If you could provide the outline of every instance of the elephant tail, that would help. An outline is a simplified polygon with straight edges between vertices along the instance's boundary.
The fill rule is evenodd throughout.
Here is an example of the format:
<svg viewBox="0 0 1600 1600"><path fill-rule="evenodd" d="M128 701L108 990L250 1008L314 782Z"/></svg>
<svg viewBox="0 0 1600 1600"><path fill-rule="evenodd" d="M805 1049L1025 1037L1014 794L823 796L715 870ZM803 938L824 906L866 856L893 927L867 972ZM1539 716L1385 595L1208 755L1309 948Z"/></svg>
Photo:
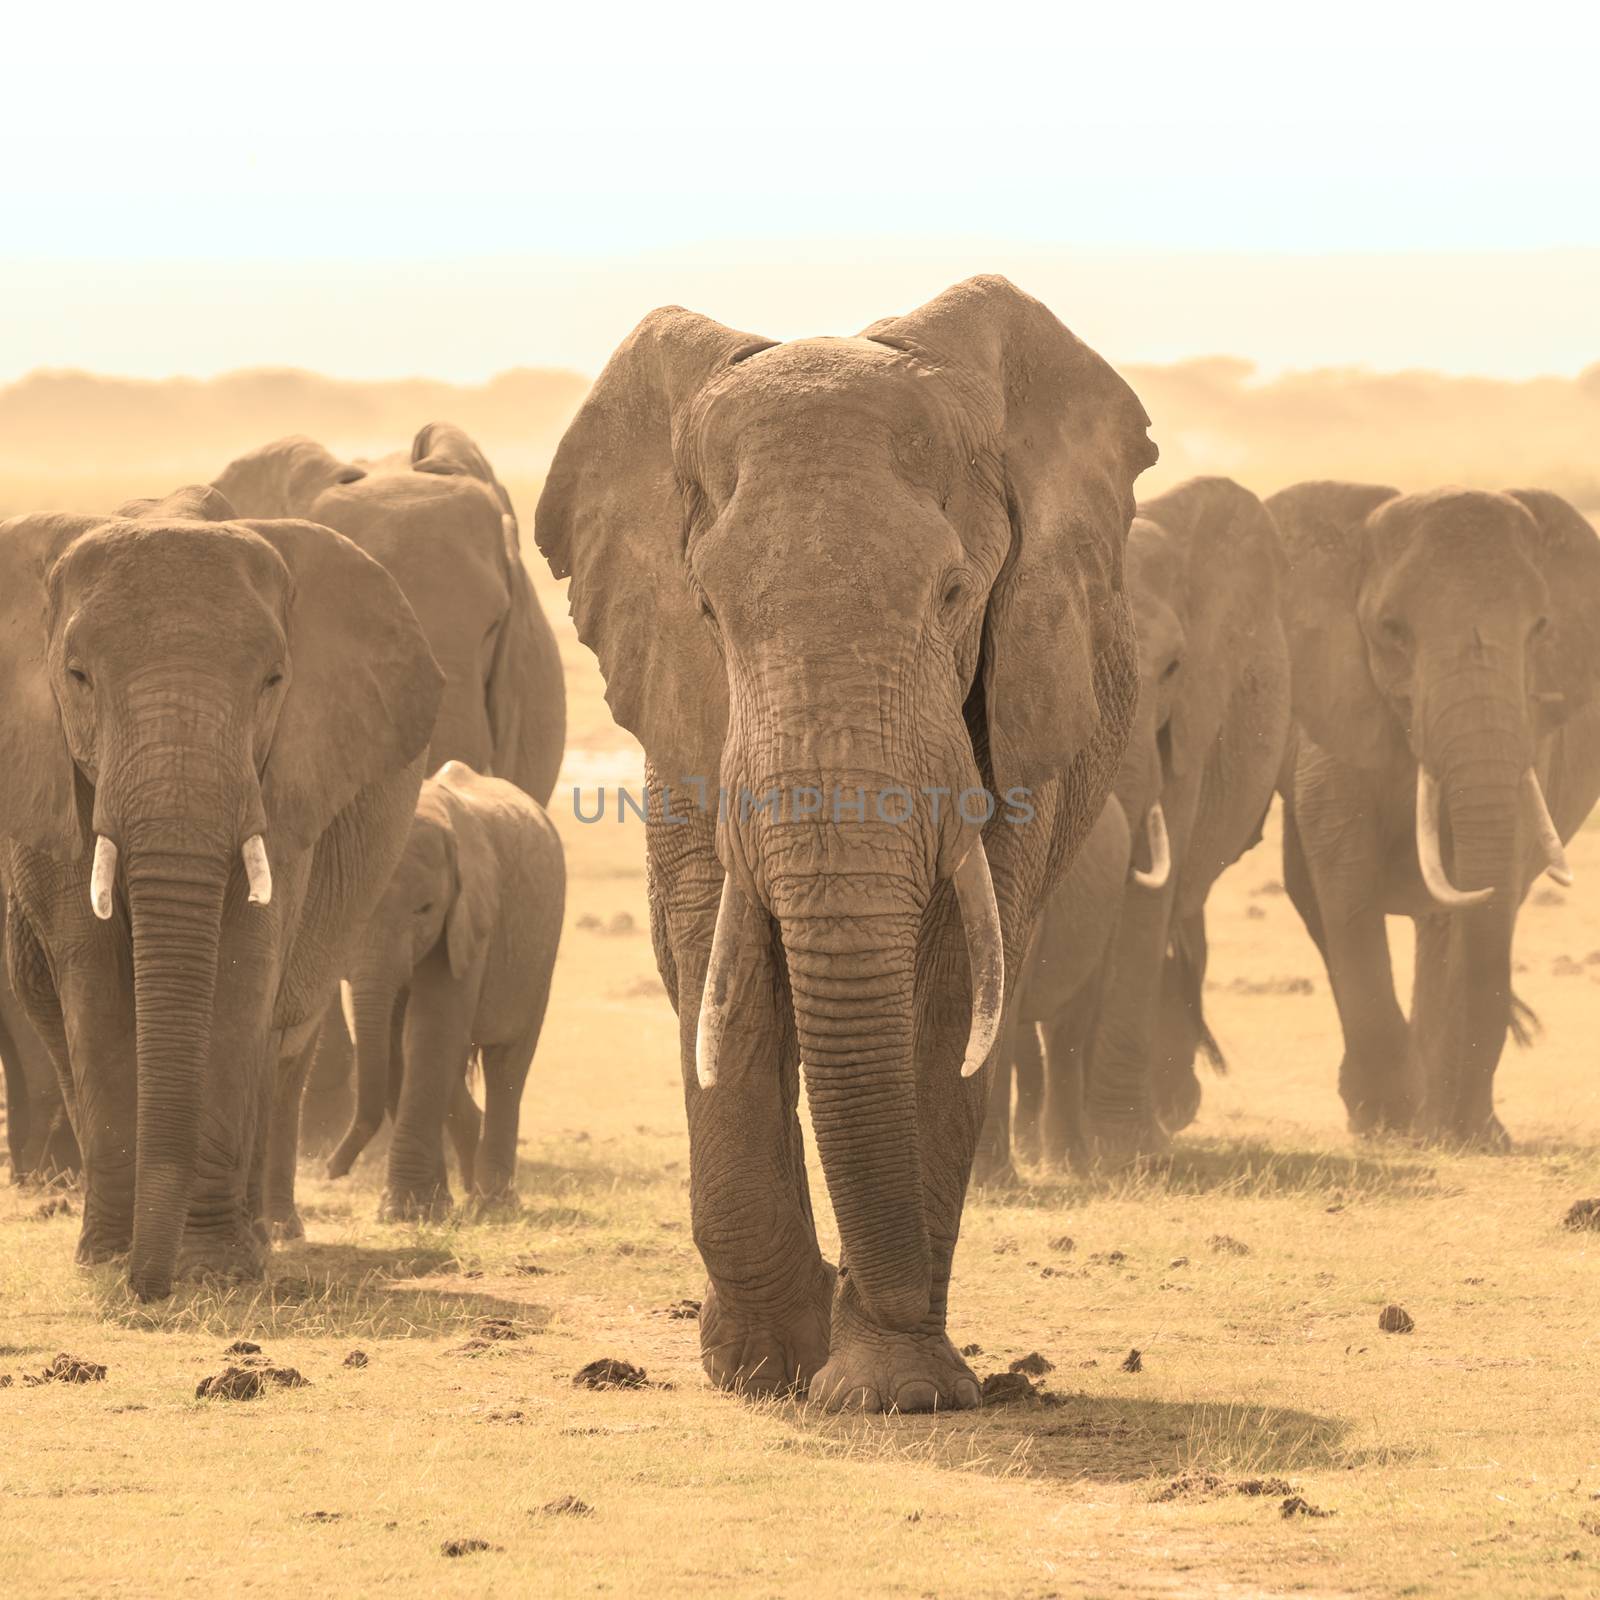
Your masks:
<svg viewBox="0 0 1600 1600"><path fill-rule="evenodd" d="M1197 916L1175 923L1167 957L1167 979L1187 1014L1194 1037L1196 1049L1218 1074L1227 1074L1227 1060L1205 1017L1203 995L1207 950L1203 917Z"/></svg>
<svg viewBox="0 0 1600 1600"><path fill-rule="evenodd" d="M1514 1041L1519 1048L1528 1049L1543 1032L1542 1022L1537 1012L1513 991L1511 995L1509 1027Z"/></svg>

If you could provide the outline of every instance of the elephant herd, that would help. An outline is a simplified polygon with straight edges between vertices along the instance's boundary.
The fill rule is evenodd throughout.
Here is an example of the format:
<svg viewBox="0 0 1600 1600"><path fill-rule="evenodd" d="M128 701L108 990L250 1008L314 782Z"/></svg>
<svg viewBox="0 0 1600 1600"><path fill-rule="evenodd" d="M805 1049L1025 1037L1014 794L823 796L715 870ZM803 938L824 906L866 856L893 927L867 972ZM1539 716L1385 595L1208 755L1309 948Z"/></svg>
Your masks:
<svg viewBox="0 0 1600 1600"><path fill-rule="evenodd" d="M1353 1131L1397 1129L1462 1144L1501 1145L1492 1081L1507 1032L1523 1023L1509 980L1516 908L1600 796L1600 536L1556 495L1303 483L1264 500L1220 476L1135 500L1157 450L1133 389L1034 298L984 276L852 337L773 342L674 307L651 312L615 351L555 452L533 532L604 675L610 709L646 750L645 851L654 953L679 1025L694 1237L708 1274L699 1327L710 1378L757 1394L804 1386L825 1407L908 1411L976 1406L980 1389L945 1330L948 1284L968 1182L1005 1179L1013 1154L1080 1164L1153 1152L1198 1109L1197 1056L1218 1054L1204 1017L1207 893L1283 798L1285 886L1326 963L1344 1035L1339 1085ZM542 1019L563 909L562 851L545 812L563 750L564 694L555 646L522 567L515 512L480 451L456 428L430 426L401 459L347 464L302 438L236 460L210 484L102 517L31 515L0 525L0 842L10 986L0 1011L14 1169L83 1161L82 1260L124 1256L134 1291L156 1298L191 1271L260 1272L265 1239L297 1232L292 1194L302 1085L319 1044L338 1055L338 981L355 1038L356 1108L331 1170L341 1173L392 1111L386 1212L402 1217L448 1205L443 1134L483 1203L514 1196L516 1109ZM799 1111L801 1078L841 1244L836 1265L818 1247ZM1396 1001L1384 917L1416 920L1418 973L1409 1022ZM483 1126L465 1081L471 1056L483 1069Z"/></svg>

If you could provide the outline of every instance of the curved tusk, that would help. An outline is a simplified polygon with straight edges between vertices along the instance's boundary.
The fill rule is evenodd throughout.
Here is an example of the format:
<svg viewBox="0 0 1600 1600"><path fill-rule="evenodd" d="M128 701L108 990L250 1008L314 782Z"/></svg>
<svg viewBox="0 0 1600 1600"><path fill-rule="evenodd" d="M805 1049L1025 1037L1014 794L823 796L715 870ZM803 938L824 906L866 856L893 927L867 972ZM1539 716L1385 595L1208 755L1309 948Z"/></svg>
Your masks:
<svg viewBox="0 0 1600 1600"><path fill-rule="evenodd" d="M1439 830L1440 793L1437 780L1419 763L1417 792L1416 825L1418 861L1424 883L1433 899L1441 905L1456 909L1474 906L1487 901L1493 894L1492 888L1461 892L1451 884L1442 863Z"/></svg>
<svg viewBox="0 0 1600 1600"><path fill-rule="evenodd" d="M90 900L95 916L101 920L110 919L113 911L114 889L118 863L118 846L105 835L97 835L90 886Z"/></svg>
<svg viewBox="0 0 1600 1600"><path fill-rule="evenodd" d="M1158 799L1151 806L1146 817L1146 829L1151 855L1151 867L1147 870L1135 869L1132 875L1136 883L1145 888L1159 890L1165 887L1170 875L1171 865L1170 843L1161 804Z"/></svg>
<svg viewBox="0 0 1600 1600"><path fill-rule="evenodd" d="M970 1029L960 1074L968 1078L981 1069L993 1049L1001 1026L1004 995L1004 957L1000 919L990 870L982 840L978 838L953 876L967 942L971 976L972 1006Z"/></svg>
<svg viewBox="0 0 1600 1600"><path fill-rule="evenodd" d="M702 1090L714 1087L718 1080L720 1050L725 1027L733 968L737 890L732 873L725 873L697 1026L696 1049L696 1076Z"/></svg>
<svg viewBox="0 0 1600 1600"><path fill-rule="evenodd" d="M1528 809L1533 819L1547 864L1546 870L1552 879L1563 886L1570 887L1574 881L1574 875L1566 859L1561 839L1548 810L1535 769L1530 766L1524 775L1523 782Z"/></svg>
<svg viewBox="0 0 1600 1600"><path fill-rule="evenodd" d="M352 989L348 980L341 979L339 986L341 1012L346 1032L352 1045L356 1045L356 1024Z"/></svg>
<svg viewBox="0 0 1600 1600"><path fill-rule="evenodd" d="M249 904L263 906L270 904L273 888L271 872L263 837L259 834L254 834L244 841L241 852L249 884Z"/></svg>

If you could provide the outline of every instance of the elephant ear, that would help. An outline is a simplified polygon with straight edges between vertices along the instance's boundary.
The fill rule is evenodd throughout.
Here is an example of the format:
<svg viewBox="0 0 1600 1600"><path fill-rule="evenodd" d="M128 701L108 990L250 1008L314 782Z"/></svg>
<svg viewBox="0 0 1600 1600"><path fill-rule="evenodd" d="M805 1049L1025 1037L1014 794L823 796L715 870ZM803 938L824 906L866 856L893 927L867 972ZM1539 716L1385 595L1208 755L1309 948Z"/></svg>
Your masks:
<svg viewBox="0 0 1600 1600"><path fill-rule="evenodd" d="M368 476L365 468L341 460L308 436L294 435L275 440L235 459L212 483L243 518L294 518L304 515L321 493L333 486L356 482Z"/></svg>
<svg viewBox="0 0 1600 1600"><path fill-rule="evenodd" d="M0 521L0 682L5 688L5 706L0 718L0 833L61 860L76 860L82 852L82 834L76 797L76 774L47 667L48 621L47 576L55 561L78 536L103 522L104 518L69 514L39 514Z"/></svg>
<svg viewBox="0 0 1600 1600"><path fill-rule="evenodd" d="M1165 595L1183 623L1187 666L1172 705L1170 724L1171 763L1174 777L1202 768L1211 757L1234 695L1244 687L1245 676L1263 654L1282 647L1281 590L1286 561L1277 526L1258 497L1226 477L1193 478L1140 505L1139 516L1161 529L1173 552L1177 593Z"/></svg>
<svg viewBox="0 0 1600 1600"><path fill-rule="evenodd" d="M1369 558L1368 517L1400 492L1392 487L1322 481L1299 484L1271 496L1264 503L1282 537L1287 564L1283 616L1290 653L1292 706L1295 720L1317 745L1350 765L1369 770L1381 770L1395 733L1392 713L1371 674L1358 609Z"/></svg>
<svg viewBox="0 0 1600 1600"><path fill-rule="evenodd" d="M445 921L445 938L451 975L460 980L483 955L499 917L499 870L489 823L469 795L456 786L456 780L477 776L459 762L448 763L432 781L448 815L457 888Z"/></svg>
<svg viewBox="0 0 1600 1600"><path fill-rule="evenodd" d="M160 498L139 498L124 503L116 512L117 518L219 522L236 520L240 513L221 492L211 485L186 485Z"/></svg>
<svg viewBox="0 0 1600 1600"><path fill-rule="evenodd" d="M687 511L674 462L674 436L695 397L713 376L773 343L674 306L650 312L613 354L557 448L535 515L535 539L556 578L570 577L569 606L580 639L596 653L606 682L606 699L618 723L639 738L657 769L671 779L715 776L727 720L726 675L720 652L692 597L685 555Z"/></svg>
<svg viewBox="0 0 1600 1600"><path fill-rule="evenodd" d="M547 804L555 785L564 747L566 716L565 686L558 645L515 546L508 543L506 555L509 605L497 636L488 679L487 704L494 750L495 774L512 782L542 804Z"/></svg>
<svg viewBox="0 0 1600 1600"><path fill-rule="evenodd" d="M984 275L956 285L917 310L872 324L863 335L948 374L960 405L980 430L974 454L991 451L1003 473L1012 529L1012 547L991 593L985 627L984 688L990 761L997 789L1043 783L1063 775L1078 755L1109 733L1116 755L1132 705L1132 625L1123 588L1123 550L1133 510L1133 481L1159 454L1147 434L1149 419L1130 387L1040 303L1000 277Z"/></svg>
<svg viewBox="0 0 1600 1600"><path fill-rule="evenodd" d="M339 813L369 784L408 765L429 743L444 681L413 611L389 573L344 536L312 523L282 519L242 524L277 549L293 578L287 625L290 679L266 766L262 798L272 838L289 854L310 848Z"/></svg>
<svg viewBox="0 0 1600 1600"><path fill-rule="evenodd" d="M1512 490L1510 494L1530 512L1538 532L1531 552L1548 585L1552 626L1537 647L1536 670L1540 692L1559 699L1547 699L1547 724L1555 727L1585 709L1600 690L1600 535L1571 504L1551 492L1539 490Z"/></svg>

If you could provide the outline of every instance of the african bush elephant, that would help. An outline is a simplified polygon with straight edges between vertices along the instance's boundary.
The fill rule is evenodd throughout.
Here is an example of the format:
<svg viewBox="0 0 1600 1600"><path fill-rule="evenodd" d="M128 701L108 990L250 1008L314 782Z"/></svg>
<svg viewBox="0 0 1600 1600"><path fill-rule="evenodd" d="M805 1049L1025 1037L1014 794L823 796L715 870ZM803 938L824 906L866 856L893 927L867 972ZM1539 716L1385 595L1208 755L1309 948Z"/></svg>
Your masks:
<svg viewBox="0 0 1600 1600"><path fill-rule="evenodd" d="M692 1227L710 1279L700 1320L703 1365L716 1383L767 1392L804 1382L823 1406L913 1410L978 1405L979 1387L945 1331L949 1271L989 1082L983 1072L1004 1021L1003 970L1018 971L1043 900L1100 814L1133 720L1138 666L1121 565L1136 476L1156 459L1143 409L1128 386L1038 303L999 277L973 278L859 336L773 343L675 307L651 312L615 352L558 448L536 516L537 543L569 590L579 636L598 654L613 714L643 742L651 804L645 832L655 954L678 1017L691 1149ZM797 1113L800 1062L843 1249L837 1279L817 1249Z"/></svg>
<svg viewBox="0 0 1600 1600"><path fill-rule="evenodd" d="M409 451L365 463L341 461L313 440L298 435L274 441L233 461L214 482L243 516L307 518L344 534L387 568L413 607L447 683L430 747L430 771L450 759L513 782L543 805L550 799L564 750L565 686L558 648L521 559L517 522L509 497L475 442L451 423L432 423L419 430ZM304 1135L312 1148L327 1149L349 1121L351 1060L348 1040L335 1015L330 1020L303 1110Z"/></svg>
<svg viewBox="0 0 1600 1600"><path fill-rule="evenodd" d="M487 1107L474 1158L463 1148L464 1185L483 1202L514 1202L519 1104L544 1018L563 917L565 872L561 842L545 810L518 788L452 761L424 783L402 860L351 956L348 1000L355 1027L358 1092L356 1118L329 1164L329 1177L343 1177L377 1129L391 1094L396 1101L382 1216L442 1215L451 1206L441 1134L453 1096L463 1095L468 1059L479 1054Z"/></svg>
<svg viewBox="0 0 1600 1600"><path fill-rule="evenodd" d="M1131 832L1120 802L1112 795L1062 881L1047 900L1019 980L1013 1059L997 1061L975 1169L997 1174L1009 1168L1012 1076L1016 1083L1015 1146L1024 1159L1085 1161L1083 1102L1086 1066L1107 960L1121 909L1131 862Z"/></svg>
<svg viewBox="0 0 1600 1600"><path fill-rule="evenodd" d="M1293 662L1295 750L1285 781L1285 884L1325 959L1344 1034L1339 1086L1353 1132L1414 1128L1434 1138L1497 1147L1507 1142L1493 1104L1493 1080L1512 1015L1511 950L1517 908L1540 869L1569 882L1562 850L1600 794L1600 537L1569 504L1549 492L1440 490L1403 496L1393 488L1325 482L1295 485L1266 502L1283 533L1289 560L1286 615ZM1416 974L1409 1028L1395 995L1384 921L1386 914L1412 916L1416 926Z"/></svg>
<svg viewBox="0 0 1600 1600"><path fill-rule="evenodd" d="M403 846L442 683L417 621L392 578L347 540L310 522L239 520L213 489L190 489L113 517L37 514L0 523L0 669L8 710L0 725L0 875L8 893L8 971L15 992L56 1060L83 1155L85 1195L78 1259L97 1262L128 1252L127 1278L141 1299L166 1296L176 1275L207 1269L259 1273L264 1212L292 1215L293 1117L305 1063L349 936L368 914Z"/></svg>

